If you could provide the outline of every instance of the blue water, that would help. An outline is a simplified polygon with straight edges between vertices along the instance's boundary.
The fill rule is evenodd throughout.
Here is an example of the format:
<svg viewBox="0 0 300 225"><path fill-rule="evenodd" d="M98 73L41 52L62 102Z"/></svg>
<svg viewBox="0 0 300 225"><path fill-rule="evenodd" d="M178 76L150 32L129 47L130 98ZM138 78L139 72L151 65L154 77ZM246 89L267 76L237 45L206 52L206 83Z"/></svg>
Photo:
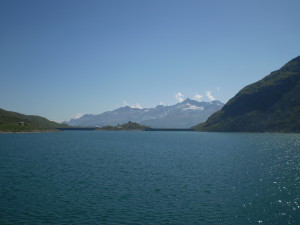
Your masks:
<svg viewBox="0 0 300 225"><path fill-rule="evenodd" d="M218 224L222 225L233 224L239 225L256 224L300 224L300 134L254 134L179 132L124 132L70 131L59 133L24 134L0 134L0 224L169 224Z"/></svg>

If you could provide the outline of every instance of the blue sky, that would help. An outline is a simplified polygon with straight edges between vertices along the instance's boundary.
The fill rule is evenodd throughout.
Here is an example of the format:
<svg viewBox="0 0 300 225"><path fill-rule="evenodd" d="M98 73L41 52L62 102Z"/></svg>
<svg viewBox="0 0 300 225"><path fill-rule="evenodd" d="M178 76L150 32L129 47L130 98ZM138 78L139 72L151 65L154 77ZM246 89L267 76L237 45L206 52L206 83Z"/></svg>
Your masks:
<svg viewBox="0 0 300 225"><path fill-rule="evenodd" d="M97 114L120 107L125 104L134 105L138 104L144 107L154 107L162 102L169 105L174 104L181 98L193 98L197 93L198 99L203 96L202 100L208 101L207 94L225 103L238 92L241 88L262 78L300 54L300 0L254 0L250 1L230 0L144 0L100 0L96 1L86 0L35 0L0 0L0 107L7 110L30 114L40 115L56 121L68 120L75 115L81 113Z"/></svg>

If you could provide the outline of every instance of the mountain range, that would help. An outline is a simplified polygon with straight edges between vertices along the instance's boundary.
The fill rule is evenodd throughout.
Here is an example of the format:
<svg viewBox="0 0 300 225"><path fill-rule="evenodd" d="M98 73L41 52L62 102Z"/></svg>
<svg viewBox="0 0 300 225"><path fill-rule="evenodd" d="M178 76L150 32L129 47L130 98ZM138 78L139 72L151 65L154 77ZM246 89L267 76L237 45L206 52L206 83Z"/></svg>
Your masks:
<svg viewBox="0 0 300 225"><path fill-rule="evenodd" d="M169 106L159 105L154 108L146 108L142 109L125 106L112 111L105 112L98 115L86 114L77 119L71 119L67 124L73 126L117 126L132 121L128 123L129 128L137 128L135 122L154 128L189 128L196 124L193 128L200 131L243 132L300 132L300 55L290 61L281 68L271 73L267 76L260 80L243 88L232 98L225 105L219 101L205 102L199 102L194 100L188 99L174 105ZM59 127L68 127L65 125L56 123L39 116L25 115L20 113L12 112L0 109L0 132L39 131L55 130Z"/></svg>
<svg viewBox="0 0 300 225"><path fill-rule="evenodd" d="M205 122L194 127L198 130L207 131L243 132L300 132L300 55L290 61L281 68L271 73L259 81L245 87L241 90L219 111L214 114Z"/></svg>
<svg viewBox="0 0 300 225"><path fill-rule="evenodd" d="M159 105L154 108L135 108L127 106L123 107L117 109L112 111L108 111L98 115L86 114L81 117L77 119L72 119L66 124L73 126L100 126L98 127L107 126L115 126L119 124L127 123L129 121L136 122L148 126L155 128L189 128L194 125L204 121L211 115L222 108L224 104L219 101L205 102L199 102L188 98L183 101L174 105L169 106Z"/></svg>

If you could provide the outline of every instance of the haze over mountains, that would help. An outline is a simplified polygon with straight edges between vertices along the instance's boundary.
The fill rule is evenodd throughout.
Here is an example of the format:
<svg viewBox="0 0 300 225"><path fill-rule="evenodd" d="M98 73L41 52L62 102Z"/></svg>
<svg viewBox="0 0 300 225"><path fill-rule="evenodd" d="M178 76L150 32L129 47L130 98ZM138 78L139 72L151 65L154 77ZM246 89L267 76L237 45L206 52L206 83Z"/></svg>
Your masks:
<svg viewBox="0 0 300 225"><path fill-rule="evenodd" d="M154 108L135 108L127 106L119 108L115 110L102 113L98 115L86 114L80 118L76 119L72 119L66 124L73 126L109 126L107 125L115 126L119 124L127 123L129 121L137 122L138 123L155 128L189 128L201 122L203 122L211 115L222 108L224 104L219 101L205 102L199 102L188 98L183 101L174 105L169 106L159 105Z"/></svg>
<svg viewBox="0 0 300 225"><path fill-rule="evenodd" d="M195 127L196 129L206 131L245 132L300 132L300 55L287 63L280 69L274 72L257 82L245 87L234 97L219 111L210 117L206 122Z"/></svg>

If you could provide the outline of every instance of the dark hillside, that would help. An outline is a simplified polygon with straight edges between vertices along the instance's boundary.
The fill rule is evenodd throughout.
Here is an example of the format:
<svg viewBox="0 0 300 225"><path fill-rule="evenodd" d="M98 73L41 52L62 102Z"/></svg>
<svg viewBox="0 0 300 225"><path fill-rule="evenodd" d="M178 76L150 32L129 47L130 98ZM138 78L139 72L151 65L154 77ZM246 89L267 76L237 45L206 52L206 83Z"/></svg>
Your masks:
<svg viewBox="0 0 300 225"><path fill-rule="evenodd" d="M43 117L30 115L26 115L19 113L8 111L1 109L0 110L0 131L5 132L24 132L39 131L50 130L54 130L58 127L69 127L66 125L59 124L57 123L49 120Z"/></svg>
<svg viewBox="0 0 300 225"><path fill-rule="evenodd" d="M214 131L233 131L256 132L300 132L300 56L289 62L280 69L272 73L261 80L245 87L234 97L219 111L211 116L206 122L198 125L195 128L199 130Z"/></svg>

